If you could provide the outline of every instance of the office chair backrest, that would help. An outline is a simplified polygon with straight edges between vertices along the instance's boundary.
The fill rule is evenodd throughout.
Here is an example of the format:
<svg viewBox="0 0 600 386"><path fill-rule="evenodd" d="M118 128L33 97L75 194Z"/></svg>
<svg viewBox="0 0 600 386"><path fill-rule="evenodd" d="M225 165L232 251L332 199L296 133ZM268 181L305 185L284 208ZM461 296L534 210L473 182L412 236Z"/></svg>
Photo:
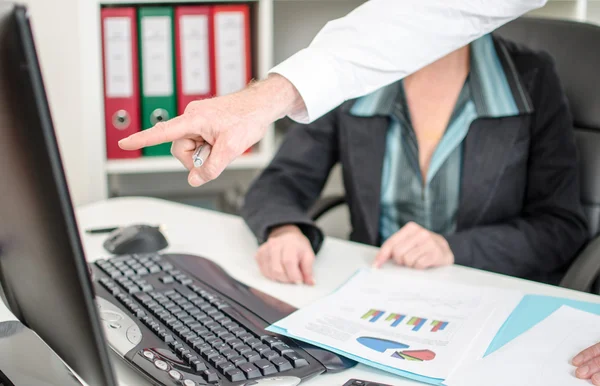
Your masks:
<svg viewBox="0 0 600 386"><path fill-rule="evenodd" d="M543 50L553 56L558 72L567 95L573 116L579 154L582 193L581 197L589 224L590 236L596 236L600 229L600 26L580 22L523 17L507 24L495 32L499 36L527 46L535 50Z"/></svg>

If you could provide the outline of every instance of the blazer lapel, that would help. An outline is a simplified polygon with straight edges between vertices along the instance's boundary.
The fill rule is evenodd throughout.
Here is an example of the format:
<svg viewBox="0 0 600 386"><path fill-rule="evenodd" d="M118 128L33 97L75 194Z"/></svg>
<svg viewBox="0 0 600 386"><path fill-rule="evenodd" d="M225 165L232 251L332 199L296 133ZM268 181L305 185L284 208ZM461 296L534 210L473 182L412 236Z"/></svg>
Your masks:
<svg viewBox="0 0 600 386"><path fill-rule="evenodd" d="M460 203L457 216L457 230L468 228L478 223L490 200L494 193L497 182L504 171L507 162L511 155L512 149L520 131L527 120L522 116L511 116L513 117L478 119L473 122L465 139L463 158L463 168L461 180L461 192Z"/></svg>
<svg viewBox="0 0 600 386"><path fill-rule="evenodd" d="M380 201L381 181L387 130L389 126L389 118L383 116L365 117L356 117L347 112L340 115L340 126L346 134L346 146L348 151L349 173L349 180L357 200L355 209L363 219L367 238L371 244L377 244L379 240L379 223Z"/></svg>

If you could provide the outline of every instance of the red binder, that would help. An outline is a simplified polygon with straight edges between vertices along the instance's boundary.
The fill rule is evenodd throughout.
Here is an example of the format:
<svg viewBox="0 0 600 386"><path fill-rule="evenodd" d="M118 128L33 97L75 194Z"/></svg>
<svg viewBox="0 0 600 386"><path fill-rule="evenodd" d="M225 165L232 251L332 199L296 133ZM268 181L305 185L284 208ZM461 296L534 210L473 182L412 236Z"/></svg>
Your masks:
<svg viewBox="0 0 600 386"><path fill-rule="evenodd" d="M217 5L213 7L213 15L215 62L215 91L218 96L233 93L242 89L250 82L252 75L251 39L250 24L250 8L248 4L240 4L238 5ZM253 148L249 148L244 154L250 153Z"/></svg>
<svg viewBox="0 0 600 386"><path fill-rule="evenodd" d="M193 101L208 98L215 95L214 50L212 6L201 5L199 6L179 6L175 8L176 74L178 95L178 115L183 114L188 104Z"/></svg>
<svg viewBox="0 0 600 386"><path fill-rule="evenodd" d="M101 9L103 53L103 64L104 78L106 149L108 159L131 158L141 157L141 151L126 151L119 148L118 141L132 134L141 130L140 118L139 67L137 35L137 27L136 10L132 7L125 8L105 8Z"/></svg>
<svg viewBox="0 0 600 386"><path fill-rule="evenodd" d="M214 19L215 62L216 95L224 95L241 90L250 82L252 74L251 65L252 60L251 55L250 8L248 4L238 5L218 5L213 7Z"/></svg>

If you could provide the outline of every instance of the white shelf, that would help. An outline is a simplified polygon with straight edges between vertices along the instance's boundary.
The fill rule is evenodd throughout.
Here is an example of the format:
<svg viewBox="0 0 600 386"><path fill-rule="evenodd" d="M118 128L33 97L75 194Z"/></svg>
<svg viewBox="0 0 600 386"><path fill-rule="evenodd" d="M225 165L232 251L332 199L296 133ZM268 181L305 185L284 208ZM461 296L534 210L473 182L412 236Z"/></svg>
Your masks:
<svg viewBox="0 0 600 386"><path fill-rule="evenodd" d="M143 157L135 159L112 160L108 160L105 165L106 173L114 175L119 174L144 174L153 173L176 172L184 172L185 168L178 160L170 156L157 156L153 157ZM264 154L254 154L242 155L235 160L228 166L227 170L259 169L265 167L268 162L268 158Z"/></svg>

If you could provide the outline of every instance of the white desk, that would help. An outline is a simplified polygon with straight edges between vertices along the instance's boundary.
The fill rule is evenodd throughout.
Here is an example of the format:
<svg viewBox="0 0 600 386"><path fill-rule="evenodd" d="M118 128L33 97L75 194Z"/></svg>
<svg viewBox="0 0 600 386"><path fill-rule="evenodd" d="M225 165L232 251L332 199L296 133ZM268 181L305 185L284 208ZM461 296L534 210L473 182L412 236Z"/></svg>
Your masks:
<svg viewBox="0 0 600 386"><path fill-rule="evenodd" d="M116 226L137 223L160 224L166 227L165 233L170 243L169 252L182 252L204 256L218 263L234 278L248 285L273 295L294 306L301 307L330 292L340 285L359 268L370 266L376 252L375 248L335 239L327 239L315 265L316 287L310 287L287 285L271 282L260 274L253 257L257 245L255 239L240 218L155 199L143 198L120 198L97 203L80 208L77 214L86 253L90 260L106 256L101 244L107 235L88 235L83 232L85 228ZM532 293L566 297L581 300L600 302L600 297L592 295L456 266L423 272L415 271L414 275L432 278L443 278L463 283L511 288ZM389 375L362 365L338 374L320 376L305 384L309 386L334 386L341 385L350 378L365 379L395 385L416 385L417 383ZM120 384L124 386L139 386L147 384L122 362L114 360ZM388 265L383 269L400 270L405 269Z"/></svg>

